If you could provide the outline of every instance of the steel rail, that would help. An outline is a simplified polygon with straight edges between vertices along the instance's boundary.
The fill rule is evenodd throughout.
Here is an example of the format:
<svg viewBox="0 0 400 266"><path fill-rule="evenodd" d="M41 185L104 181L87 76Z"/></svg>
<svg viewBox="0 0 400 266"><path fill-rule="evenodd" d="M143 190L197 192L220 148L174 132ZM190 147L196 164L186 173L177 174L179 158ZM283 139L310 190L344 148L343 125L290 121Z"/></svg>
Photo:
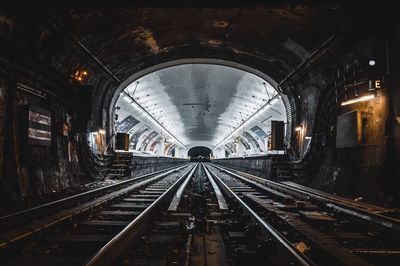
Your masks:
<svg viewBox="0 0 400 266"><path fill-rule="evenodd" d="M358 207L368 209L374 209L376 210L371 212L379 213L383 211L400 211L400 209L390 208L386 208L369 203L363 202L359 202L352 200L352 199L339 196L333 195L329 193L315 189L308 187L293 182L287 181L283 181L285 182L278 183L280 184L288 186L305 192L323 196L323 197L334 200L338 200L342 202L345 202L356 207Z"/></svg>
<svg viewBox="0 0 400 266"><path fill-rule="evenodd" d="M202 162L201 165L203 168L205 172L208 179L212 186L218 201L218 203L220 210L228 210L228 206L222 193L218 186L214 180L211 176L208 170L204 165Z"/></svg>
<svg viewBox="0 0 400 266"><path fill-rule="evenodd" d="M85 265L90 266L113 265L113 262L118 258L124 253L126 249L142 231L150 225L149 221L153 216L160 209L162 204L177 190L178 186L182 183L184 179L192 169L188 169L182 176L146 209L114 237L95 254L92 258L87 261Z"/></svg>
<svg viewBox="0 0 400 266"><path fill-rule="evenodd" d="M9 245L27 238L44 230L71 219L76 216L78 216L91 211L95 208L97 208L111 201L135 190L150 183L158 180L172 173L176 172L174 169L147 179L142 180L123 188L101 196L92 200L64 210L62 210L44 218L35 220L33 223L14 228L10 231L7 231L0 234L0 249L5 248ZM183 168L180 166L179 170ZM189 165L183 166L188 167Z"/></svg>
<svg viewBox="0 0 400 266"><path fill-rule="evenodd" d="M266 186L275 188L276 189L277 188L273 186L275 185L279 186L280 184L276 182L271 181L261 178L257 176L252 175L232 169L227 167L223 167L218 165L212 164L213 166L214 167L228 174L235 176L239 176L242 180L247 182L251 180L259 183ZM309 194L303 192L298 190L290 191L286 189L282 189L282 190L277 189L279 191L287 192L287 193L291 192L290 194L299 198L306 200L310 200L310 198ZM232 170L236 172L229 171ZM239 173L241 174L236 174Z"/></svg>
<svg viewBox="0 0 400 266"><path fill-rule="evenodd" d="M265 229L269 234L273 236L276 241L289 252L292 257L295 258L296 262L300 265L315 265L310 259L301 253L283 236L274 228L270 224L265 221L258 215L234 192L219 178L217 174L215 174L207 165L205 166L227 194L235 199L239 204L245 208L261 227Z"/></svg>
<svg viewBox="0 0 400 266"><path fill-rule="evenodd" d="M285 199L286 200L293 200L293 197L286 194L280 192L276 190L272 189L264 184L261 184L261 182L258 182L254 180L250 180L242 176L232 172L225 170L220 170L241 180L242 181L247 183L254 187L256 187L259 189L263 190L263 191ZM307 195L306 199L309 200L309 198Z"/></svg>
<svg viewBox="0 0 400 266"><path fill-rule="evenodd" d="M248 180L251 176L251 179L264 185L279 191L284 191L284 192L304 199L308 199L316 203L325 207L361 220L369 222L390 230L400 231L400 220L398 219L383 215L379 213L375 213L365 209L369 207L351 202L345 198L339 199L334 196L322 195L316 191L297 188L289 185L268 180L249 174L244 174L246 175L241 177ZM213 166L230 175L237 176L238 174L229 171L227 167L221 167L213 164Z"/></svg>
<svg viewBox="0 0 400 266"><path fill-rule="evenodd" d="M196 165L187 176L183 183L181 185L178 189L173 198L169 206L168 211L172 211L173 212L177 211L178 207L182 197L183 193L187 186L193 175L193 174L199 165L200 164L196 164Z"/></svg>
<svg viewBox="0 0 400 266"><path fill-rule="evenodd" d="M91 200L96 197L100 196L111 191L115 190L135 182L148 177L154 175L161 173L167 174L178 171L183 168L187 166L187 164L179 167L173 167L158 171L147 174L127 180L118 183L77 194L66 198L61 199L48 203L14 213L10 214L0 217L0 232L10 228L18 226L36 219L40 218L60 210L71 207L83 202Z"/></svg>

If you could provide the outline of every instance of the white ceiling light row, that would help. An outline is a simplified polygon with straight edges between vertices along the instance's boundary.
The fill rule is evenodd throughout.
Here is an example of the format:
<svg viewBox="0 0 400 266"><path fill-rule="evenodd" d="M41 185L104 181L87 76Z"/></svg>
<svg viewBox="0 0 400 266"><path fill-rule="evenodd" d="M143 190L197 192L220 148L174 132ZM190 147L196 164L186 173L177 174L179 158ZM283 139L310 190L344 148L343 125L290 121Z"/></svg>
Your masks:
<svg viewBox="0 0 400 266"><path fill-rule="evenodd" d="M134 107L139 114L143 114L146 118L153 122L154 125L162 132L164 132L177 143L182 147L187 150L186 146L173 135L155 118L143 107L133 98L124 91L119 95L121 96Z"/></svg>
<svg viewBox="0 0 400 266"><path fill-rule="evenodd" d="M262 115L264 111L268 110L272 105L279 101L280 97L278 93L277 95L276 95L267 101L267 103L265 104L246 120L241 124L231 133L216 144L217 145L213 148L215 149L226 142L228 140L232 137L239 133L242 129L257 118Z"/></svg>

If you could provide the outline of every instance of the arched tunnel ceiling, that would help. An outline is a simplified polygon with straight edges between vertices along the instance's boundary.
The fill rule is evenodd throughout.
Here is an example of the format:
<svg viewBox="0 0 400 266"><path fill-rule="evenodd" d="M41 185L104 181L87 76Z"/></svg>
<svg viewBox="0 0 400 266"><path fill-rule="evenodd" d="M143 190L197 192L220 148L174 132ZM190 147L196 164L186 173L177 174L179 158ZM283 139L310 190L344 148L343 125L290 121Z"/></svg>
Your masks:
<svg viewBox="0 0 400 266"><path fill-rule="evenodd" d="M18 39L19 50L36 58L29 64L43 63L49 66L49 70L58 72L67 82L78 67L86 67L90 74L86 84L94 85L93 119L94 129L104 126L104 110L108 110L116 91L129 77L142 70L168 61L191 58L209 58L226 60L245 65L263 72L277 82L282 80L329 38L344 31L357 21L364 22L366 15L362 15L363 19L356 19L364 13L356 5L340 4L280 4L276 2L272 4L241 4L235 3L223 8L215 4L195 5L190 1L183 7L176 5L168 8L163 4L147 4L145 0L122 4L108 1L98 1L94 7L93 3L78 1L45 1L37 4L37 8L32 8L32 3L25 8L14 24L21 26L12 28L13 20L6 25L11 25L3 32L9 32L8 41ZM23 23L29 31L20 31ZM24 5L25 1L20 1L17 5ZM28 58L21 53L20 58Z"/></svg>
<svg viewBox="0 0 400 266"><path fill-rule="evenodd" d="M132 104L132 98L157 120L180 141L186 146L200 145L204 144L209 147L214 147L232 133L255 113L272 99L276 98L272 105L268 105L269 108L253 119L243 128L247 130L256 125L268 133L270 123L263 123L264 119L286 121L286 113L284 105L275 89L265 80L251 73L231 67L219 65L205 64L184 64L158 70L144 76L128 85L117 102L117 106L121 108L118 112L120 122L130 115L158 130L149 119Z"/></svg>
<svg viewBox="0 0 400 266"><path fill-rule="evenodd" d="M161 56L172 53L176 57L185 56L184 50L187 49L190 57L200 56L200 48L205 48L213 54L222 57L248 57L257 58L271 77L279 81L330 37L348 26L351 12L336 5L257 5L247 8L240 5L222 9L213 7L199 8L170 8L144 7L126 4L118 6L111 2L93 9L92 5L66 3L64 9L54 8L49 2L48 12L52 17L56 18L66 31L76 40L80 42L122 81L138 70L134 66L149 63L145 60L160 60ZM75 68L78 62L70 57L68 53L59 51L61 63L53 58L50 60L56 68L62 67L62 71ZM51 32L45 30L37 41L42 47L55 45ZM91 76L93 83L98 76Z"/></svg>

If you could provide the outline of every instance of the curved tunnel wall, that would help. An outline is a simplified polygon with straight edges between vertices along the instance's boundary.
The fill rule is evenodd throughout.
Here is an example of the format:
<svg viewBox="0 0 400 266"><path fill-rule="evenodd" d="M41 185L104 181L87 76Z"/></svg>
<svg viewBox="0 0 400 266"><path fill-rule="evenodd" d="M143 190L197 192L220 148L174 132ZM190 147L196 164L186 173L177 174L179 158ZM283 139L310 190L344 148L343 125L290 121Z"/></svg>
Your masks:
<svg viewBox="0 0 400 266"><path fill-rule="evenodd" d="M246 10L240 19L256 18L263 23L250 27L246 24L236 23L233 28L237 34L230 35L226 43L209 43L210 39L219 40L218 30L201 35L187 34L186 27L178 27L177 22L171 25L184 39L180 41L172 36L170 28L166 27L166 33L172 37L157 48L146 45L147 39L137 37L143 31L134 31L144 18L138 13L123 13L122 17L131 19L115 21L110 27L119 27L129 21L133 24L112 36L117 31L109 30L104 36L102 27L95 27L99 18L104 24L107 18L117 16L109 11L99 11L103 16L82 15L80 10L71 11L71 5L64 14L55 13L62 23L71 31L70 36L82 41L92 54L77 49L76 43L65 32L53 27L39 11L16 16L4 10L5 23L1 23L2 34L1 87L0 101L5 115L1 116L1 149L0 168L2 172L1 189L19 197L25 193L21 186L35 180L35 168L30 168L27 162L33 161L28 149L22 145L18 137L18 120L16 116L16 103L36 103L32 98L22 102L15 92L32 94L17 88L16 83L30 84L36 94L47 93L44 106L59 105L58 110L66 109L74 120L78 111L76 94L81 85L70 82L70 76L77 67L89 68L90 74L87 84L93 86L93 98L92 114L89 124L90 131L105 127L110 114L108 109L110 102L122 80L149 67L174 60L197 58L215 58L239 63L269 74L272 79L284 82L279 86L289 97L294 123L292 129L302 124L311 138L311 142L294 145L293 170L301 174L316 187L353 196L360 195L370 199L390 198L399 200L400 152L398 71L399 67L399 24L395 21L391 21L388 12L363 12L358 9L342 12L337 9L323 13L313 12L313 8L291 12L274 12L267 16L269 10ZM377 76L385 75L385 85L378 95L378 101L345 108L339 107L335 95L336 91L342 94L345 82L353 83L357 78L369 76L362 73L372 55L378 63L384 62ZM68 144L63 140L62 133L57 133L51 147L51 154L58 160L57 164L45 167L42 178L49 184L49 188L60 189L59 184L65 184L74 179L79 183L85 182L82 165L77 165L73 174L68 157ZM366 145L360 148L344 150L336 149L336 116L350 110L364 112L368 127ZM213 21L222 10L199 10L193 22L200 32L213 23L196 23L208 14ZM148 28L153 28L156 33L147 36L166 36L154 21ZM268 31L265 26L270 18L275 19L275 28ZM94 61L91 55L97 56L109 72ZM308 23L293 23L294 27L287 27L286 22L304 20ZM67 139L77 143L72 128ZM56 115L59 124L66 122L66 117ZM370 20L370 14L384 14L378 19ZM257 41L243 41L245 36L254 36ZM337 36L323 46L319 47L331 36ZM151 10L157 14L164 14L165 10ZM295 132L292 136L292 143L296 144ZM120 37L125 37L121 42L114 42ZM386 71L386 58L389 66L390 71ZM262 36L256 32L269 31ZM250 30L251 35L242 35ZM83 156L78 156L81 164ZM30 194L39 194L36 190Z"/></svg>
<svg viewBox="0 0 400 266"><path fill-rule="evenodd" d="M142 77L160 70L176 66L188 64L202 64L226 66L241 70L245 72L253 74L261 78L269 83L277 90L277 83L275 82L266 74L253 68L237 63L233 61L210 58L188 58L186 59L173 60L146 68L134 74L121 83L112 96L110 102L104 102L104 106L108 111L108 116L109 120L107 122L103 121L102 124L108 123L108 136L113 136L115 128L114 126L115 120L115 107L122 91L126 89L128 85L135 83L137 88L136 81ZM260 146L256 140L249 134L241 136L239 134L238 138L242 145L241 147L244 151L244 153L249 152L255 154L265 153L265 145ZM294 115L286 111L286 117L285 121L287 121L286 132L286 142L290 142L291 136L291 126ZM284 94L281 94L282 101L286 110L293 110L288 100L288 96ZM200 145L204 145L213 149L214 147L208 143L200 141L200 142L189 143L188 149L193 146ZM110 142L114 142L112 138Z"/></svg>

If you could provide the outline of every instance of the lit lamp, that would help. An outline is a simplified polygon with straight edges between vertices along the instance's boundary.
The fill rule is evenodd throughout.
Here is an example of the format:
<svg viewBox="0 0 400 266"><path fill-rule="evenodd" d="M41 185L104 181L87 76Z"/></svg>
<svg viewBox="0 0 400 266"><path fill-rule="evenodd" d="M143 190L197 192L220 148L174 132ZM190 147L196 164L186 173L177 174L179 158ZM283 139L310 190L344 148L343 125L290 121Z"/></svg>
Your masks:
<svg viewBox="0 0 400 266"><path fill-rule="evenodd" d="M99 128L98 133L102 135L106 134L106 133L105 129L100 129Z"/></svg>
<svg viewBox="0 0 400 266"><path fill-rule="evenodd" d="M296 126L295 131L301 131L302 129L302 125L297 127Z"/></svg>
<svg viewBox="0 0 400 266"><path fill-rule="evenodd" d="M359 97L352 99L344 101L341 104L341 106L344 106L352 104L359 102L367 101L372 99L376 97L375 93L371 94L370 94Z"/></svg>
<svg viewBox="0 0 400 266"><path fill-rule="evenodd" d="M88 71L87 70L83 70L77 69L73 75L73 78L77 81L81 82L82 81L86 78L87 78L88 74Z"/></svg>

